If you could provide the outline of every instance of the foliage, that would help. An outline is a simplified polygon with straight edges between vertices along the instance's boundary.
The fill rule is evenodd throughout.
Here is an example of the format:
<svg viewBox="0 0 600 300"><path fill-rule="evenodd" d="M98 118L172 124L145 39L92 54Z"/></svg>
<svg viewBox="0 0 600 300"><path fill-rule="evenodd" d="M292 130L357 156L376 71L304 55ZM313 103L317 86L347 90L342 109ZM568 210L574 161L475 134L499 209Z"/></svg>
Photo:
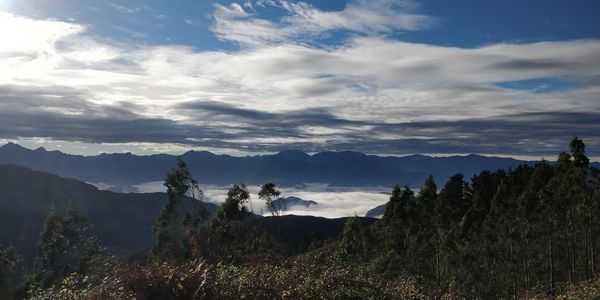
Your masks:
<svg viewBox="0 0 600 300"><path fill-rule="evenodd" d="M265 201L266 206L271 212L273 216L277 215L278 216L282 214L287 208L286 206L285 199L280 199L283 201L276 201L279 197L281 193L278 189L277 191L275 184L271 183L267 183L262 185L260 190L258 194L261 200Z"/></svg>
<svg viewBox="0 0 600 300"><path fill-rule="evenodd" d="M98 242L92 235L91 231L92 227L86 217L81 214L73 204L70 204L63 217L57 209L53 208L48 216L38 239L35 262L35 281L42 287L47 287L61 281L64 277L73 272L85 273L87 268L88 261L95 255L101 251Z"/></svg>
<svg viewBox="0 0 600 300"><path fill-rule="evenodd" d="M45 290L37 290L31 294L31 299L167 299L276 299L280 298L293 299L393 299L428 299L427 295L415 278L406 278L389 281L379 276L371 277L361 265L352 266L331 258L321 251L295 258L281 264L272 264L263 262L240 266L231 264L209 264L203 260L194 260L179 264L167 263L141 265L129 264L114 258L102 258L92 269L91 275L84 277L74 274L69 275L63 282Z"/></svg>
<svg viewBox="0 0 600 300"><path fill-rule="evenodd" d="M218 216L220 220L229 221L238 221L242 220L248 216L249 212L247 206L250 196L246 186L242 184L240 185L234 184L227 194L227 197L225 201L221 206L218 212Z"/></svg>
<svg viewBox="0 0 600 300"><path fill-rule="evenodd" d="M341 240L339 244L339 250L342 257L347 257L362 258L367 255L367 243L365 229L360 222L356 216L355 217L349 218L346 222L342 232L342 236Z"/></svg>
<svg viewBox="0 0 600 300"><path fill-rule="evenodd" d="M542 162L533 167L522 165L513 170L492 172L484 171L472 178L469 185L460 173L451 177L438 194L432 178L427 179L420 193L413 202L410 190L395 187L376 235L373 271L391 274L408 274L422 277L436 288L440 294L448 293L469 298L519 298L539 292L555 295L566 282L577 288L577 282L585 282L598 276L598 260L600 208L600 189L598 172L589 166L589 160L585 155L585 144L575 137L570 144L570 153L561 153L555 166Z"/></svg>
<svg viewBox="0 0 600 300"><path fill-rule="evenodd" d="M0 244L0 299L11 299L13 296L13 290L17 284L18 275L22 261L22 259L17 253L14 247L11 246L7 247L2 247Z"/></svg>
<svg viewBox="0 0 600 300"><path fill-rule="evenodd" d="M192 177L187 165L180 157L177 163L177 168L168 173L164 181L164 185L167 189L168 199L152 229L156 233L157 242L152 251L153 258L157 260L188 258L193 256L197 256L197 249L194 247L197 243L197 233L201 224L208 218L208 213L201 203L203 197L203 193L198 184Z"/></svg>

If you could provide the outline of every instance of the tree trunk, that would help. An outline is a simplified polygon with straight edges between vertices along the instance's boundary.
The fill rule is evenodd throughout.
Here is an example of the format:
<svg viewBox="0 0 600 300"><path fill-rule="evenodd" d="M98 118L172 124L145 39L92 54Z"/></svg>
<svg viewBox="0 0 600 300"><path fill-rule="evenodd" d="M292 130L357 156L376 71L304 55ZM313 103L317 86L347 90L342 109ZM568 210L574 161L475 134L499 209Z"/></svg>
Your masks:
<svg viewBox="0 0 600 300"><path fill-rule="evenodd" d="M590 279L594 278L594 244L593 227L594 229L593 219L591 211L588 211L588 226L587 235L588 257L588 261L587 261L589 273L588 275L588 279Z"/></svg>
<svg viewBox="0 0 600 300"><path fill-rule="evenodd" d="M571 234L570 239L570 257L571 279L571 283L574 284L577 280L576 276L575 255L575 248L574 246L575 242L575 238L573 234Z"/></svg>
<svg viewBox="0 0 600 300"><path fill-rule="evenodd" d="M529 292L530 288L530 282L529 263L529 241L527 238L525 248L525 258L524 256L525 262L525 281L526 291Z"/></svg>
<svg viewBox="0 0 600 300"><path fill-rule="evenodd" d="M510 224L508 227L509 250L509 272L511 276L512 286L513 298L516 299L516 282L518 274L514 274L514 273L516 269L515 267L514 252L511 234L512 232Z"/></svg>
<svg viewBox="0 0 600 300"><path fill-rule="evenodd" d="M550 280L551 294L554 295L555 289L554 266L554 261L553 257L554 255L554 251L553 246L554 248L554 244L552 233L550 234L549 253L550 273Z"/></svg>

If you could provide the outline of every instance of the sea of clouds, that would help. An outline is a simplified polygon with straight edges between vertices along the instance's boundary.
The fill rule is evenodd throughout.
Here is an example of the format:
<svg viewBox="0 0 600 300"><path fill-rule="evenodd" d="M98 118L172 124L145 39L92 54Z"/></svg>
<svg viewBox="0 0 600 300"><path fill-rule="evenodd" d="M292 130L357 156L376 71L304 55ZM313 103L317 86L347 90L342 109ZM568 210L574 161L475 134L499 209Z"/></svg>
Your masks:
<svg viewBox="0 0 600 300"><path fill-rule="evenodd" d="M317 183L310 183L291 187L279 187L282 197L294 196L306 200L311 200L316 201L319 205L312 205L308 207L303 207L295 206L286 211L285 214L321 216L322 217L333 218L351 216L364 216L368 210L385 203L389 200L389 194L392 187L340 187ZM228 191L231 186L227 186L205 185L200 187L203 191L204 195L204 201L218 204L224 202ZM264 202L258 198L258 193L261 187L257 185L248 185L247 187L251 195L250 200L249 207L255 214L269 215L270 213L265 206ZM160 192L164 192L165 188L162 181L154 181L132 186L128 191L143 193ZM100 188L111 189L107 185Z"/></svg>

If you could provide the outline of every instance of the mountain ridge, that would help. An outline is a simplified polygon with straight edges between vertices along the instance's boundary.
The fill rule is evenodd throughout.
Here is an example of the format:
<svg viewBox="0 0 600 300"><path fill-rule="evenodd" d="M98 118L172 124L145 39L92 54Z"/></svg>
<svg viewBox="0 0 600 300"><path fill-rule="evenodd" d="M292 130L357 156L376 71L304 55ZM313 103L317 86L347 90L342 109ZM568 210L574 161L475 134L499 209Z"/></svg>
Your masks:
<svg viewBox="0 0 600 300"><path fill-rule="evenodd" d="M262 184L266 182L273 182L279 185L290 186L307 182L325 183L337 186L359 187L364 186L390 186L394 184L419 186L428 175L433 175L437 182L443 182L456 173L463 173L467 178L483 170L509 169L523 163L533 163L512 158L492 157L472 154L465 156L433 157L418 154L405 156L379 156L350 151L317 153L310 155L299 150L290 149L273 154L237 157L224 154L217 154L207 151L188 151L181 155L188 165L194 177L202 184L228 185L233 183ZM78 179L86 182L125 186L160 180L176 165L177 156L168 154L137 155L130 153L117 153L88 156L67 154L57 150L48 151L42 147L32 150L13 143L9 143L0 147L0 163L20 165L36 170Z"/></svg>

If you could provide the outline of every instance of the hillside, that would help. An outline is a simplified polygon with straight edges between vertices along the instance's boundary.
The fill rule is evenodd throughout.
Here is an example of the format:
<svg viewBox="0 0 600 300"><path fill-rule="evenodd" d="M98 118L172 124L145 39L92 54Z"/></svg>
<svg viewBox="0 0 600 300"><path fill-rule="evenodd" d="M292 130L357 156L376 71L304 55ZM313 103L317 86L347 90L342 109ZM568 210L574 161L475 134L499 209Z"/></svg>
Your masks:
<svg viewBox="0 0 600 300"><path fill-rule="evenodd" d="M102 246L115 253L123 253L149 247L154 243L154 235L152 231L152 226L167 198L165 193L138 194L134 193L117 193L100 190L92 185L73 179L63 178L56 175L34 171L24 167L9 165L0 165L0 229L0 245L13 244L21 254L28 259L33 258L36 240L52 205L63 210L71 200L79 209L94 225L95 233L100 240ZM214 211L217 205L204 203L205 207L210 211Z"/></svg>
<svg viewBox="0 0 600 300"><path fill-rule="evenodd" d="M338 239L341 234L348 217L330 219L321 217L307 216L285 215L287 216L270 217L258 218L248 221L248 226L258 226L265 229L268 234L276 241L284 245L293 252L298 251L303 238L310 236L317 236L321 239L325 240L330 239ZM377 220L373 218L359 218L360 222L366 226L370 225Z"/></svg>

